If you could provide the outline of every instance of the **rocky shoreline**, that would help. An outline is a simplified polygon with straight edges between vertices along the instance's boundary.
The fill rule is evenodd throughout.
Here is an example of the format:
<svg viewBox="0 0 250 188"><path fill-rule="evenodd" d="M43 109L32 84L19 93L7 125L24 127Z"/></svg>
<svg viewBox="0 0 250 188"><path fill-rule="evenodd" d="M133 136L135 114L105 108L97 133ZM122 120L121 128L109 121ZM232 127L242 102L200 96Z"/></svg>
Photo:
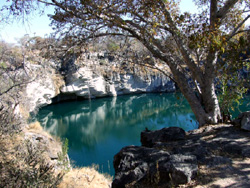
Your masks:
<svg viewBox="0 0 250 188"><path fill-rule="evenodd" d="M250 175L250 133L242 129L238 126L230 124L221 124L219 125L209 125L192 131L186 132L181 129L176 127L166 128L156 131L152 131L146 130L141 133L141 140L142 146L129 146L122 149L114 158L115 178L112 184L112 188L133 187L187 187L249 187Z"/></svg>

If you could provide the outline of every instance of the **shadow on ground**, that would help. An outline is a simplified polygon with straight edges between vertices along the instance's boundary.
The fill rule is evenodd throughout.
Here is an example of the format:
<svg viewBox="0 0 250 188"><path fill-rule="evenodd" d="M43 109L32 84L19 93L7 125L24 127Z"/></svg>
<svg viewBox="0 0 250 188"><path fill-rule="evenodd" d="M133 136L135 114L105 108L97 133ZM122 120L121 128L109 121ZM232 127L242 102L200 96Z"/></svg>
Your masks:
<svg viewBox="0 0 250 188"><path fill-rule="evenodd" d="M202 187L221 188L221 187L230 188L238 187L245 188L250 188L250 133L242 130L240 128L229 125L220 125L218 126L209 126L196 130L192 131L188 133L187 140L183 141L182 146L180 146L179 152L190 152L197 156L199 169L198 172L197 177L188 184L182 187Z"/></svg>

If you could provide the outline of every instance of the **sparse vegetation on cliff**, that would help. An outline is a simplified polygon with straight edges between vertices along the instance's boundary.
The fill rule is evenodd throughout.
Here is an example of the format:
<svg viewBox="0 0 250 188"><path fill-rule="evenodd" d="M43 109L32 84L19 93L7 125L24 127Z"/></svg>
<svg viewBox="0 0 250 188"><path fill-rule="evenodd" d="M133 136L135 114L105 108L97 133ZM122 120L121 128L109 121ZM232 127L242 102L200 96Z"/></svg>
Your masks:
<svg viewBox="0 0 250 188"><path fill-rule="evenodd" d="M95 167L86 167L82 168L75 168L64 175L62 182L59 184L58 188L73 188L77 187L92 188L110 188L112 180L113 179L109 176L106 176L102 174L101 175Z"/></svg>
<svg viewBox="0 0 250 188"><path fill-rule="evenodd" d="M43 59L38 52L31 51L30 46L24 48L18 47L14 47L3 42L1 42L0 47L1 54L0 59L1 64L0 69L1 88L0 91L0 161L0 187L40 187L38 188L56 187L62 182L64 174L67 173L67 177L71 177L70 173L71 170L67 153L67 143L63 144L44 131L38 122L35 122L28 125L27 120L29 117L29 102L25 93L26 85L33 82L37 75L29 74L30 71L26 64L32 63L38 65L47 66ZM55 86L58 91L63 83L63 80L60 75L56 75L52 78ZM105 181L108 188L111 182L103 176L102 180L98 182ZM80 176L89 176L88 172L82 173L82 171L77 173ZM22 44L27 44L28 38L26 37ZM97 171L92 170L91 173L95 173L95 176L99 174Z"/></svg>

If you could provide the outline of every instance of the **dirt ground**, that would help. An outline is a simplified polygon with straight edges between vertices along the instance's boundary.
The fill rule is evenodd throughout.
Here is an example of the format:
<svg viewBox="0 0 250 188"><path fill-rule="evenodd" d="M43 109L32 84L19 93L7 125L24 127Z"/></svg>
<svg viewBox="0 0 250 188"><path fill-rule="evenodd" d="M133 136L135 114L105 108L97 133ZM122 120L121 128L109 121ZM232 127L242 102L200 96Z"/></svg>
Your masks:
<svg viewBox="0 0 250 188"><path fill-rule="evenodd" d="M196 179L192 181L187 185L179 186L181 187L185 187L206 188L249 188L250 186L250 158L245 158L247 159L238 159L233 161L232 164L223 165L219 165L219 166L213 168L207 169L206 166L200 166L199 169L199 173L197 179Z"/></svg>
<svg viewBox="0 0 250 188"><path fill-rule="evenodd" d="M250 188L250 132L246 132L236 128L236 129L231 126L223 128L216 128L215 126L209 129L213 131L208 131L205 136L202 137L202 139L212 143L216 140L217 145L219 140L222 146L212 150L213 155L220 157L221 161L218 160L215 165L210 166L206 164L200 164L198 173L197 177L188 184L179 187L212 188ZM226 143L229 146L225 146Z"/></svg>

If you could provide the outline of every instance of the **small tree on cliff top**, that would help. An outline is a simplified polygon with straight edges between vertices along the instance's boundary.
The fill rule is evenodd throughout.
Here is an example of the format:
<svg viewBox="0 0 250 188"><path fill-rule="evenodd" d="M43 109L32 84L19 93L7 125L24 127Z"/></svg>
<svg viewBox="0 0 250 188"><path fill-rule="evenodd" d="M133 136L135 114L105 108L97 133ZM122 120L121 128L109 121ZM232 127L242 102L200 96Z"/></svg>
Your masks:
<svg viewBox="0 0 250 188"><path fill-rule="evenodd" d="M200 125L208 123L217 123L221 116L221 112L215 90L215 79L219 73L220 66L218 59L236 46L241 44L239 35L247 30L243 27L245 22L249 19L250 15L243 16L250 10L250 0L195 0L196 5L202 12L198 14L181 13L179 9L177 0L112 0L38 0L36 1L48 5L55 6L55 11L54 15L50 15L54 28L61 37L67 37L72 43L78 45L85 42L89 39L110 35L118 35L135 38L145 46L155 58L162 60L170 68L173 80L177 83L181 91L189 103ZM31 9L35 6L34 1L30 1L12 0L12 4L8 8L14 14L27 13L27 9Z"/></svg>

